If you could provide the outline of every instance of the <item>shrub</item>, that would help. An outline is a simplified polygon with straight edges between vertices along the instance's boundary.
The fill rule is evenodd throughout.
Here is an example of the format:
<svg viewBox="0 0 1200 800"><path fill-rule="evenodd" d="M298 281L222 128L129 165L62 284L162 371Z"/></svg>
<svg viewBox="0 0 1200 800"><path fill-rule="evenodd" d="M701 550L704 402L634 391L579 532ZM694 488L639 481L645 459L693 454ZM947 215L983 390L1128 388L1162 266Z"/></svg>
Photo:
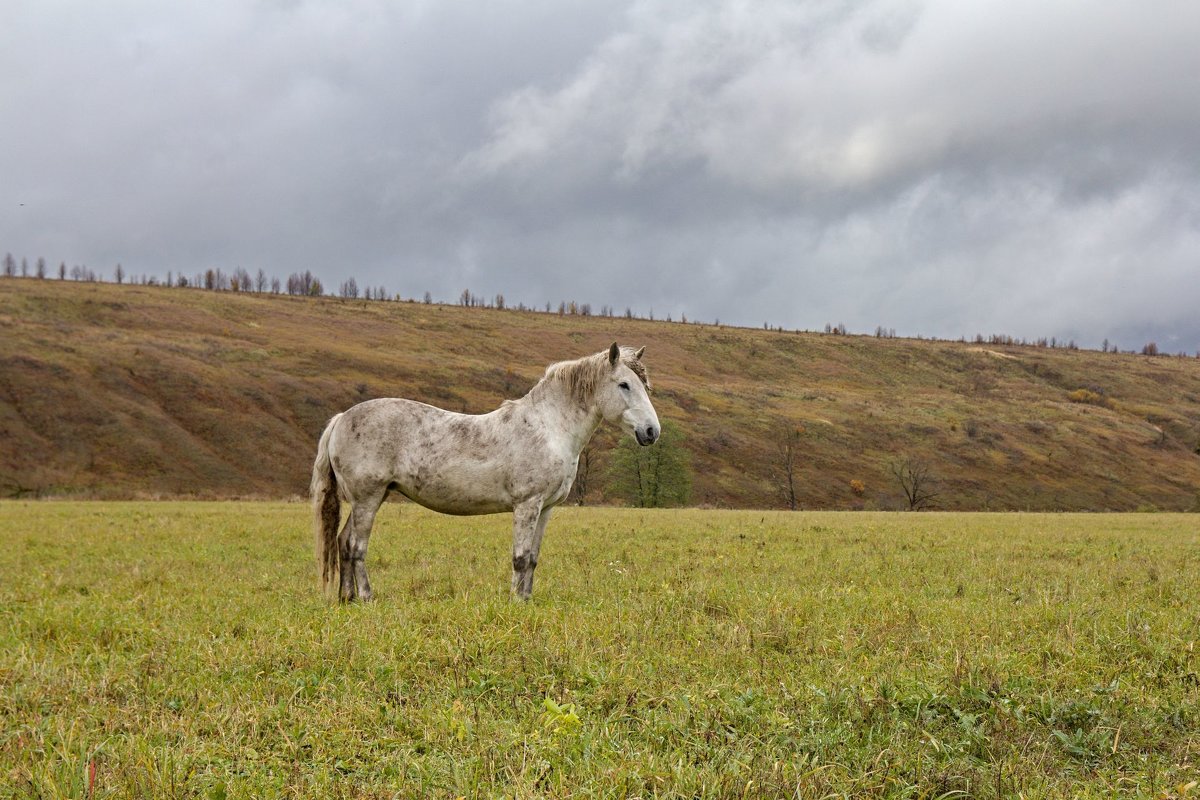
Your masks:
<svg viewBox="0 0 1200 800"><path fill-rule="evenodd" d="M866 487L863 481L856 479L852 479L849 484L851 492L855 495L860 497L864 495Z"/></svg>
<svg viewBox="0 0 1200 800"><path fill-rule="evenodd" d="M652 447L641 447L629 436L622 437L609 462L609 491L637 507L652 508L686 505L690 497L691 487L690 453L683 445L684 436L681 429L672 420L662 420L662 430L658 442Z"/></svg>
<svg viewBox="0 0 1200 800"><path fill-rule="evenodd" d="M1114 404L1112 400L1104 395L1089 389L1081 388L1067 393L1068 400L1075 403L1094 405L1108 408L1112 408Z"/></svg>

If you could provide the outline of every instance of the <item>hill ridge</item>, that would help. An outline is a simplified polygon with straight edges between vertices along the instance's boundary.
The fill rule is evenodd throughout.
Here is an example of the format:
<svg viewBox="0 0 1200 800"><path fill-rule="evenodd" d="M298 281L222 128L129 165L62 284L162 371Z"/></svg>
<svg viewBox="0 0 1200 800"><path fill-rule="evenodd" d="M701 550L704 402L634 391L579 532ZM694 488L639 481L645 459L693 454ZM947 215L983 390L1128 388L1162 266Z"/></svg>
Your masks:
<svg viewBox="0 0 1200 800"><path fill-rule="evenodd" d="M614 340L644 346L659 415L677 421L687 437L695 472L693 502L709 506L780 507L779 472L781 432L799 428L797 496L802 507L843 509L908 507L891 467L906 461L926 467L938 486L937 506L950 510L1193 510L1200 500L1200 360L996 344L786 332L702 324L411 303L210 292L191 289L16 279L3 281L0 308L0 495L287 497L304 493L317 435L329 416L368 396L405 396L460 411L483 412L527 391L550 363L598 351ZM587 502L611 502L600 478L616 433L600 429Z"/></svg>

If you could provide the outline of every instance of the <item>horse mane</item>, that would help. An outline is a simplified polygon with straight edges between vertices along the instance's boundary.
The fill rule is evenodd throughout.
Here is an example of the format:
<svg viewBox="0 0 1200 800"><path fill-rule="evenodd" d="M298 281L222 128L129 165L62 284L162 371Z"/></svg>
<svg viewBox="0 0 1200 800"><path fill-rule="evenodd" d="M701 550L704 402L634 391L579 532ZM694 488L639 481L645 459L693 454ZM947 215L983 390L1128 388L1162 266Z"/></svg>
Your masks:
<svg viewBox="0 0 1200 800"><path fill-rule="evenodd" d="M565 385L571 398L583 405L589 403L601 380L609 374L610 368L607 349L599 353L574 360L558 362L550 365L538 386L553 384ZM620 347L621 360L641 381L648 394L651 388L644 365L636 356L636 350L631 347Z"/></svg>

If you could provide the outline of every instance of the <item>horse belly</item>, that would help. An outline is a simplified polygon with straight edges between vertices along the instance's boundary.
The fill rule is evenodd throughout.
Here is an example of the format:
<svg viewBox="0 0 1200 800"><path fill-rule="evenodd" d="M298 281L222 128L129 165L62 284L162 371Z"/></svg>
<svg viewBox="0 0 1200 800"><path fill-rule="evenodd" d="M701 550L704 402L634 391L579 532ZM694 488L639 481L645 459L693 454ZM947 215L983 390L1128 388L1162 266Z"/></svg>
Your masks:
<svg viewBox="0 0 1200 800"><path fill-rule="evenodd" d="M498 513L512 510L512 498L503 481L494 476L481 474L474 470L466 468L458 470L441 470L435 473L426 475L416 474L410 481L397 481L397 488L408 498L428 508L445 514L468 515Z"/></svg>

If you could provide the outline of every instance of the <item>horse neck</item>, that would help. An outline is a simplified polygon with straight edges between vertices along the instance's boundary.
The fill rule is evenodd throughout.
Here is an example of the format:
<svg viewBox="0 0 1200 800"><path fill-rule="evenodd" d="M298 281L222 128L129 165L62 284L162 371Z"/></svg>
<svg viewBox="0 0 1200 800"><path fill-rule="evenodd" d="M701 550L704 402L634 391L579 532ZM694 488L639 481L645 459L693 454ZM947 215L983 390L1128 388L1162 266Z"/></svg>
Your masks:
<svg viewBox="0 0 1200 800"><path fill-rule="evenodd" d="M601 422L601 415L597 406L593 403L584 406L571 396L569 389L561 384L543 382L537 385L520 402L528 403L551 429L563 436L575 457L582 451Z"/></svg>

